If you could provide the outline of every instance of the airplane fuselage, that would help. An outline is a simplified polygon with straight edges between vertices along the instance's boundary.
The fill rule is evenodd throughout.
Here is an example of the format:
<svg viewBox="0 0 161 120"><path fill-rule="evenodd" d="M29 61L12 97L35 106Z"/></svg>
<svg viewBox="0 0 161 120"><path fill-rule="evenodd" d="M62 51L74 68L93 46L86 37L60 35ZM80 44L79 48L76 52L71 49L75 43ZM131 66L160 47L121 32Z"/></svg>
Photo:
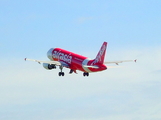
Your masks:
<svg viewBox="0 0 161 120"><path fill-rule="evenodd" d="M72 52L59 48L51 48L47 53L47 57L52 61L58 61L64 64L64 66L73 70L79 70L79 71L91 73L92 72L97 72L102 71L107 69L107 67L103 64L101 64L96 62L95 64L95 60L92 60L86 57ZM93 68L87 66L91 66L93 65L97 68Z"/></svg>

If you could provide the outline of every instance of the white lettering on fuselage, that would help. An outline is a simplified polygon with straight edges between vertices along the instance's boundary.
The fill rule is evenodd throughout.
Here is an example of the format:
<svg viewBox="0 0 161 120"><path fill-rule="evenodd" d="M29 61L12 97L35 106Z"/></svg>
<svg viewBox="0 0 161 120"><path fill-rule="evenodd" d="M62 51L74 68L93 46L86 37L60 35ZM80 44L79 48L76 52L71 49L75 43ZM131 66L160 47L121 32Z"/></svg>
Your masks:
<svg viewBox="0 0 161 120"><path fill-rule="evenodd" d="M105 52L106 48L106 46L104 44L102 48L95 59L92 64L92 65L97 63L101 61L103 60L101 59L104 52Z"/></svg>
<svg viewBox="0 0 161 120"><path fill-rule="evenodd" d="M59 59L64 61L65 62L66 62L70 64L71 64L72 58L71 54L65 54L60 51L62 50L58 51L54 51L53 54L53 58Z"/></svg>

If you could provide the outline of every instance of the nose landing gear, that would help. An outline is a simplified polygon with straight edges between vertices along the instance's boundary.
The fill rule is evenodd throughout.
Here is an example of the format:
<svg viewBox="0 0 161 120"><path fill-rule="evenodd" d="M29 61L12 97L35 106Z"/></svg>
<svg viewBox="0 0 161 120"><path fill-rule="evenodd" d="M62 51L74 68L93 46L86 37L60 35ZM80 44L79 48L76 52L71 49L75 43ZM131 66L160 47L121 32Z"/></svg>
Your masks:
<svg viewBox="0 0 161 120"><path fill-rule="evenodd" d="M60 68L61 72L58 73L59 76L64 76L65 75L63 71L62 73L63 66L62 65L58 68Z"/></svg>

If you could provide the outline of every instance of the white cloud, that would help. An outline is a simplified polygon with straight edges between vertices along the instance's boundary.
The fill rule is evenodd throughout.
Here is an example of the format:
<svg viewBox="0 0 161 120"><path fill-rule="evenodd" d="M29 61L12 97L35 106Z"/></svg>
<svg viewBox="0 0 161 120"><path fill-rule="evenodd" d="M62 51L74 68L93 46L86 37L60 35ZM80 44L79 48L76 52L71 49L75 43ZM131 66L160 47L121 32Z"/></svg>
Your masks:
<svg viewBox="0 0 161 120"><path fill-rule="evenodd" d="M127 120L131 120L136 119L140 120L144 119L153 120L161 119L161 109L160 111L161 103L160 101L161 97L161 87L160 74L154 71L160 70L161 66L161 57L159 52L161 48L157 48L150 50L139 50L139 52L133 51L124 51L120 54L124 55L119 59L123 59L123 56L127 56L130 58L138 56L138 63L124 63L119 65L124 66L120 68L109 69L103 72L90 74L90 77L83 77L81 72L77 75L78 74L68 75L69 69L64 69L66 76L64 77L58 77L57 72L58 74L59 70L47 71L40 65L33 62L27 62L16 60L13 62L8 62L8 64L2 64L7 62L2 60L1 65L0 96L1 96L0 103L0 118L7 120L11 117L7 117L11 112L13 120L25 119L36 120L34 119L45 120L49 120L53 119L64 120L64 119L71 120L77 119L78 120L87 120L92 119L103 120L107 119L114 120L122 119ZM108 53L110 57L114 53ZM118 51L115 54L117 59Z"/></svg>

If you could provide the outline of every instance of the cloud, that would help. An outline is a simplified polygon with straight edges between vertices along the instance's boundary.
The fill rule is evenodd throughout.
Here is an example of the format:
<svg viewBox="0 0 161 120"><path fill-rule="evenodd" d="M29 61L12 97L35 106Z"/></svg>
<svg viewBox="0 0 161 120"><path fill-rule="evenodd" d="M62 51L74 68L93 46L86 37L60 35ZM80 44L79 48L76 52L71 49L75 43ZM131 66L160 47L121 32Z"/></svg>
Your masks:
<svg viewBox="0 0 161 120"><path fill-rule="evenodd" d="M7 115L11 115L13 120L27 119L36 120L34 119L47 120L55 119L62 120L66 119L69 120L75 120L73 119L82 120L80 119L89 120L89 119L96 120L103 120L107 119L114 120L122 119L127 120L137 119L140 120L144 119L155 120L160 119L161 109L160 111L161 104L160 100L161 98L160 87L161 83L160 78L160 74L153 74L153 71L160 70L160 57L159 48L156 48L147 52L147 50L140 49L139 52L133 51L124 51L121 53L123 56L117 59L123 59L125 55L130 58L138 56L138 63L124 63L120 65L125 67L109 69L105 71L97 73L91 73L89 77L83 77L81 72L78 72L79 74L68 75L69 69L63 69L67 76L63 77L58 77L57 72L58 74L59 70L46 71L42 66L33 62L27 62L16 59L10 59L13 61L5 64L7 60L2 60L0 69L1 73L0 88L0 118L7 120L11 118ZM114 52L116 57L121 52L116 51L107 54L109 54L110 57Z"/></svg>

